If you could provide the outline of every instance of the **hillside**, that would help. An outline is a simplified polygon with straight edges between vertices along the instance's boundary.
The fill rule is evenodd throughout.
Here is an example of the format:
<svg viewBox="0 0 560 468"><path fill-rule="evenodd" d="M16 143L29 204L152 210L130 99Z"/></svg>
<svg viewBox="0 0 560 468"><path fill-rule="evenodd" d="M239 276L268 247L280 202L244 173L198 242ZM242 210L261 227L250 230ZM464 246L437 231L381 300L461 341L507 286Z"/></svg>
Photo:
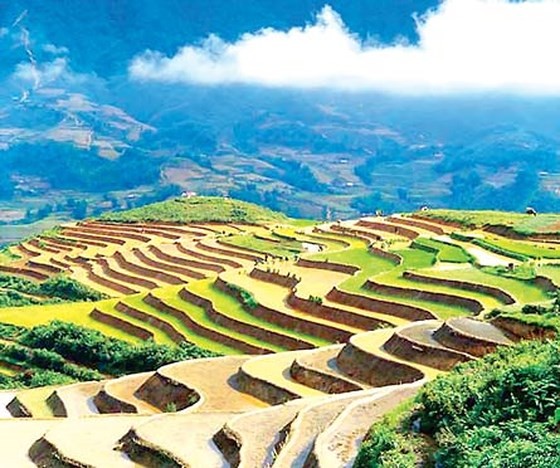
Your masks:
<svg viewBox="0 0 560 468"><path fill-rule="evenodd" d="M92 466L273 466L352 466L415 466L418 459L439 460L443 466L473 466L488 456L503 461L510 454L519 466L540 456L547 467L557 459L556 451L527 451L522 447L534 440L555 447L554 406L547 403L555 388L535 392L535 403L521 389L551 379L557 342L517 343L526 339L549 340L560 330L557 293L560 247L554 229L541 239L542 227L556 222L552 215L516 215L498 212L427 211L326 223L297 221L258 206L227 198L187 197L60 226L9 248L0 267L0 297L23 302L0 308L0 385L0 425L17 440L0 457L16 465L56 466L59 459ZM505 218L524 228L522 240L507 231L494 232L489 226L502 225ZM421 419L421 434L409 431L409 421ZM469 407L470 394L483 395L479 406ZM497 407L493 400L501 399L500 414L481 410ZM500 446L491 446L495 436L503 439Z"/></svg>

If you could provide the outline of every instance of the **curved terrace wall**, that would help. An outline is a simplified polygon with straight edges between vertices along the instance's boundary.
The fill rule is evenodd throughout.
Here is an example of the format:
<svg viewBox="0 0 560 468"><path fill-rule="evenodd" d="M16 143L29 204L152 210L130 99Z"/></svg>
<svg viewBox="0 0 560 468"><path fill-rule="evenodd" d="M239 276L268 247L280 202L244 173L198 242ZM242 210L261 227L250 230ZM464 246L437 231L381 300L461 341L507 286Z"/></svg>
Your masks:
<svg viewBox="0 0 560 468"><path fill-rule="evenodd" d="M368 250L373 255L378 256L384 259L388 260L392 263L397 266L402 264L403 258L398 254L381 249L374 246L370 246Z"/></svg>
<svg viewBox="0 0 560 468"><path fill-rule="evenodd" d="M451 348L470 354L477 357L481 357L489 353L495 352L498 347L504 345L501 343L493 342L493 341L467 334L455 327L448 321L441 326L433 335L436 340L445 346Z"/></svg>
<svg viewBox="0 0 560 468"><path fill-rule="evenodd" d="M420 371L414 368L367 352L356 346L350 341L342 350L337 357L337 365L343 372L352 378L359 380L376 387L380 386L393 385L404 383L411 383L424 378L424 374Z"/></svg>
<svg viewBox="0 0 560 468"><path fill-rule="evenodd" d="M242 364L237 374L237 381L239 390L249 394L272 405L277 405L301 397L298 394L286 389L267 379L261 376L256 376L247 371Z"/></svg>
<svg viewBox="0 0 560 468"><path fill-rule="evenodd" d="M230 243L223 239L217 239L216 242L221 245L232 249L236 250L235 254L240 258L244 258L239 255L241 252L247 260L251 260L255 261L262 260L263 256L267 256L273 258L280 258L280 256L268 253L263 252L260 250L248 247L244 247L240 246Z"/></svg>
<svg viewBox="0 0 560 468"><path fill-rule="evenodd" d="M360 220L356 225L380 231L399 235L408 239L413 240L420 235L415 231L401 226L363 220Z"/></svg>
<svg viewBox="0 0 560 468"><path fill-rule="evenodd" d="M533 340L539 340L552 339L556 337L557 333L554 329L526 323L520 321L513 318L505 317L498 317L493 319L492 319L490 323L504 331L508 336L515 341L522 339Z"/></svg>
<svg viewBox="0 0 560 468"><path fill-rule="evenodd" d="M326 240L330 240L329 235L330 234L334 234L324 230L317 227L313 227L312 233L319 234L318 236L309 236L324 240L325 242L325 238L320 236L322 234L327 236ZM350 243L339 238L337 238L333 240L333 241L338 243L344 247L347 248L351 246L351 244Z"/></svg>
<svg viewBox="0 0 560 468"><path fill-rule="evenodd" d="M56 275L62 273L64 270L60 268L53 265L37 262L33 260L29 259L26 263L29 267L34 268L41 270L43 270Z"/></svg>
<svg viewBox="0 0 560 468"><path fill-rule="evenodd" d="M209 299L197 295L183 288L179 293L180 298L194 304L204 309L211 320L215 323L238 332L284 348L289 350L312 349L314 345L304 340L293 337L270 330L264 329L256 325L239 321L228 316L217 310Z"/></svg>
<svg viewBox="0 0 560 468"><path fill-rule="evenodd" d="M134 230L122 227L118 227L109 225L88 223L79 223L78 225L82 227L82 231L89 232L93 234L106 235L112 238L121 238L136 240L145 243L149 243L152 239L142 234L143 230Z"/></svg>
<svg viewBox="0 0 560 468"><path fill-rule="evenodd" d="M181 257L171 255L162 251L157 247L152 245L147 248L155 257L159 259L170 263L187 267L197 268L212 271L218 273L225 271L225 269L220 265L213 263L199 262L195 260L188 259Z"/></svg>
<svg viewBox="0 0 560 468"><path fill-rule="evenodd" d="M364 330L374 330L383 327L392 326L390 323L376 318L363 315L335 307L328 305L320 304L311 300L302 298L297 295L297 291L292 290L287 297L287 303L293 308L301 311L313 316L326 319L336 323L339 323Z"/></svg>
<svg viewBox="0 0 560 468"><path fill-rule="evenodd" d="M284 313L268 307L259 304L256 308L246 309L250 314L267 321L295 331L323 338L333 342L346 342L353 334L348 331L333 327L326 324L309 321L297 316ZM239 302L243 303L240 293L231 288L222 278L218 277L216 281L215 286L222 291L235 297Z"/></svg>
<svg viewBox="0 0 560 468"><path fill-rule="evenodd" d="M195 333L205 337L211 340L231 347L247 354L265 354L270 353L270 350L250 344L212 329L205 327L193 320L185 313L181 310L167 304L150 293L143 298L144 302L162 312L170 315L181 321L184 325Z"/></svg>
<svg viewBox="0 0 560 468"><path fill-rule="evenodd" d="M196 247L202 250L230 257L235 257L251 261L255 261L262 258L257 256L248 254L241 252L229 250L207 245L197 241Z"/></svg>
<svg viewBox="0 0 560 468"><path fill-rule="evenodd" d="M190 278L201 279L205 277L202 273L193 270L182 266L171 264L166 263L153 259L149 257L143 252L137 248L131 250L133 255L141 262L158 271L164 270L167 272L171 272L179 274L186 276ZM181 284L184 283L181 279ZM174 275L169 275L172 277Z"/></svg>
<svg viewBox="0 0 560 468"><path fill-rule="evenodd" d="M83 264L87 271L87 276L91 281L107 288L118 292L124 295L129 295L134 294L139 292L125 285L110 280L104 277L97 274L92 270L92 266L88 264Z"/></svg>
<svg viewBox="0 0 560 468"><path fill-rule="evenodd" d="M415 213L411 215L411 219L412 218L425 221L431 223L435 224L439 224L447 227L459 229L467 229L465 228L471 229L477 227L474 225L464 225L458 222L447 220L442 219L419 214L420 213Z"/></svg>
<svg viewBox="0 0 560 468"><path fill-rule="evenodd" d="M139 265L129 261L125 258L121 252L116 252L113 257L119 266L121 268L143 277L147 277L159 281L175 285L183 284L185 282L180 278L160 270L156 270Z"/></svg>
<svg viewBox="0 0 560 468"><path fill-rule="evenodd" d="M296 265L301 267L319 269L337 272L352 275L361 269L352 265L348 265L326 261L322 261L299 258Z"/></svg>
<svg viewBox="0 0 560 468"><path fill-rule="evenodd" d="M377 241L382 240L382 237L374 233L370 232L370 233L363 231L358 230L335 224L333 224L330 228L333 232L338 232L345 235L356 238L365 242L368 244L373 241Z"/></svg>
<svg viewBox="0 0 560 468"><path fill-rule="evenodd" d="M258 280L274 284L287 288L292 289L296 287L299 283L298 279L291 276L284 275L270 271L265 271L254 267L250 274L251 277Z"/></svg>
<svg viewBox="0 0 560 468"><path fill-rule="evenodd" d="M241 268L242 265L230 259L210 256L194 250L187 249L183 245L179 243L174 244L178 251L182 253L204 261L209 262L216 264L229 266L233 268Z"/></svg>
<svg viewBox="0 0 560 468"><path fill-rule="evenodd" d="M122 413L133 414L137 413L137 408L133 405L127 402L121 400L112 396L105 389L101 389L93 398L93 402L101 414L113 414Z"/></svg>
<svg viewBox="0 0 560 468"><path fill-rule="evenodd" d="M152 281L147 280L143 278L129 275L123 273L118 271L111 268L108 262L105 258L99 258L98 263L101 267L104 274L109 277L125 283L130 283L148 289L154 289L158 287L158 285Z"/></svg>
<svg viewBox="0 0 560 468"><path fill-rule="evenodd" d="M474 283L458 280L447 279L421 275L421 274L407 271L403 273L403 277L409 280L429 284L440 285L488 295L493 297L504 304L509 305L516 302L515 298L508 293L496 287L485 285L481 283Z"/></svg>
<svg viewBox="0 0 560 468"><path fill-rule="evenodd" d="M57 248L50 246L47 244L37 239L31 239L29 242L30 245L34 246L34 247L43 251L55 254L57 254L61 253L61 250Z"/></svg>
<svg viewBox="0 0 560 468"><path fill-rule="evenodd" d="M390 353L402 359L445 371L451 370L456 364L473 360L467 354L440 347L424 342L417 340L399 330L398 329L384 345L384 349Z"/></svg>
<svg viewBox="0 0 560 468"><path fill-rule="evenodd" d="M398 223L414 227L417 227L431 232L438 235L444 235L445 231L440 227L412 219L408 218L402 218L388 217L388 221L395 223Z"/></svg>
<svg viewBox="0 0 560 468"><path fill-rule="evenodd" d="M201 397L199 393L194 389L189 387L183 383L163 375L157 371L150 377L134 392L134 396L154 406L164 412L167 410L169 404L174 404L178 411L183 410L195 404Z"/></svg>
<svg viewBox="0 0 560 468"><path fill-rule="evenodd" d="M348 380L312 368L301 362L301 358L295 358L290 367L290 376L296 381L311 388L327 393L332 394L342 393L363 390L363 387Z"/></svg>
<svg viewBox="0 0 560 468"><path fill-rule="evenodd" d="M49 276L43 273L28 269L24 268L17 267L13 267L2 265L0 265L0 272L1 272L18 276L22 276L34 279L40 281L48 280Z"/></svg>
<svg viewBox="0 0 560 468"><path fill-rule="evenodd" d="M128 304L119 301L115 307L116 310L124 314L141 321L147 323L165 333L176 345L188 340L172 325L150 314L130 306Z"/></svg>
<svg viewBox="0 0 560 468"><path fill-rule="evenodd" d="M395 303L340 290L335 287L326 296L329 300L350 306L359 308L364 310L381 313L413 321L432 319L438 318L428 310L413 306Z"/></svg>
<svg viewBox="0 0 560 468"><path fill-rule="evenodd" d="M89 314L90 317L95 320L105 324L145 341L154 339L153 333L119 318L103 312L96 308L94 308Z"/></svg>
<svg viewBox="0 0 560 468"><path fill-rule="evenodd" d="M93 246L103 248L107 248L108 244L104 242L88 239L83 238L72 233L63 233L57 237L60 239L72 241L78 239L80 240L80 244L85 246L86 249L89 246ZM92 237L91 235L87 237Z"/></svg>
<svg viewBox="0 0 560 468"><path fill-rule="evenodd" d="M80 229L74 228L64 228L62 231L63 234L68 234L74 237L101 242L107 244L116 244L122 246L127 242L122 239L110 237L103 234L89 234Z"/></svg>
<svg viewBox="0 0 560 468"><path fill-rule="evenodd" d="M484 310L484 306L477 300L440 292L435 292L418 289L399 287L382 284L370 279L365 282L363 286L364 288L380 294L390 295L417 300L422 300L436 302L446 304L450 306L457 306L468 310L476 314Z"/></svg>

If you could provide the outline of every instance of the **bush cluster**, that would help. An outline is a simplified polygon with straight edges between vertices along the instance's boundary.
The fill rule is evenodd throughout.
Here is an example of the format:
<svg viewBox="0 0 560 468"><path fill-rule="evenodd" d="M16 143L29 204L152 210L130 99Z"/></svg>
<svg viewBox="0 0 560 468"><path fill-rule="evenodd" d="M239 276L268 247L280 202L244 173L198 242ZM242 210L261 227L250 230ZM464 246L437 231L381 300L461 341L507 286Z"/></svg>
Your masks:
<svg viewBox="0 0 560 468"><path fill-rule="evenodd" d="M386 419L374 425L360 452L356 467L399 466L396 462L407 454L408 462L400 466L415 466L419 461L421 440L432 440L431 462L443 467L469 467L478 466L501 467L525 467L542 468L560 465L560 435L557 430L560 417L558 398L560 391L560 340L546 342L525 342L509 348L504 348L478 361L460 365L447 375L439 378L423 387L415 399L413 409L405 413L398 423Z"/></svg>
<svg viewBox="0 0 560 468"><path fill-rule="evenodd" d="M54 351L70 361L98 370L103 373L117 376L125 374L154 370L163 365L183 360L217 356L217 354L201 348L191 343L185 342L176 348L157 344L151 341L146 342L141 345L133 345L118 339L107 337L100 332L72 324L59 321L54 321L49 324L37 326L24 333L19 341L28 347L44 349Z"/></svg>

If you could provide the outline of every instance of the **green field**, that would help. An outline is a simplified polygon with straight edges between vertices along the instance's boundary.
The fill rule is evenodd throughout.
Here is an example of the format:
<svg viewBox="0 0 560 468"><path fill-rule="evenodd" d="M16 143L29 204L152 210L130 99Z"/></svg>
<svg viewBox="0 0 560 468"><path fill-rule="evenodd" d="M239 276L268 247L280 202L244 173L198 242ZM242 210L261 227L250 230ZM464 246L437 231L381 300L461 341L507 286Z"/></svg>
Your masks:
<svg viewBox="0 0 560 468"><path fill-rule="evenodd" d="M540 258L553 259L560 259L560 245L554 244L548 244L547 246L543 246L543 244L533 243L525 241L518 241L500 237L485 237L484 242L491 246L495 246L505 252L511 252L515 254L519 254L527 257L536 259Z"/></svg>
<svg viewBox="0 0 560 468"><path fill-rule="evenodd" d="M438 251L437 258L440 262L459 263L468 263L473 259L464 249L459 246L427 238L419 237L413 242L413 247L418 246L436 250Z"/></svg>

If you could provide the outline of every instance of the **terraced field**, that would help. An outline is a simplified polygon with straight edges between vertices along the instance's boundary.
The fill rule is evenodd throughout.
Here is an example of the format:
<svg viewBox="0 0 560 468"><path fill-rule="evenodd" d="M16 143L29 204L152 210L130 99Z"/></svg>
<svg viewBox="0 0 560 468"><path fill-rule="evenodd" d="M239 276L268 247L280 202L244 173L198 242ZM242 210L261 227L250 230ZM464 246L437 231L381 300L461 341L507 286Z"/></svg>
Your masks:
<svg viewBox="0 0 560 468"><path fill-rule="evenodd" d="M443 221L394 216L321 224L299 223L279 217L250 222L192 217L190 222L138 218L132 222L123 216L68 225L11 247L12 261L0 266L1 273L40 282L64 274L110 297L102 301L0 308L0 322L28 327L58 319L83 325L135 344L148 339L174 347L185 341L224 356L180 362L146 372L101 381L14 391L0 402L6 409L1 415L19 418L0 420L0 425L18 442L9 450L8 466L261 466L350 466L371 423L415 393L422 384L448 371L453 367L533 335L522 324L504 329L484 319L493 309L551 302L560 277L554 241L513 240L478 229L453 227ZM472 252L469 236L502 248L499 254L478 242L479 256ZM483 256L505 258L503 269L484 267ZM539 265L507 257L509 250L539 259ZM19 371L0 362L0 374L10 377ZM515 272L522 266L534 276L522 279Z"/></svg>

